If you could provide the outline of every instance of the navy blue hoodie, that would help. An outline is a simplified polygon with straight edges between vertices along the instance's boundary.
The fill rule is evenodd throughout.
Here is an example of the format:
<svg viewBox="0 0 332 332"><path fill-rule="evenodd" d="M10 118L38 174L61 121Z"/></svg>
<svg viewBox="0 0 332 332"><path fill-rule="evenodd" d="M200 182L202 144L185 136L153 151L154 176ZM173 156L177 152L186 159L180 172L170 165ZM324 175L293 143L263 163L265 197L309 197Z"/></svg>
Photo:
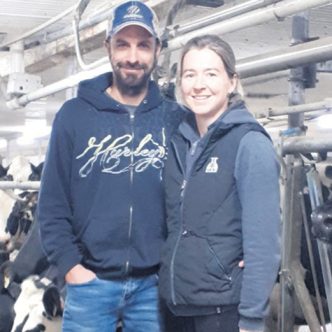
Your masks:
<svg viewBox="0 0 332 332"><path fill-rule="evenodd" d="M44 168L39 196L38 213L43 247L51 263L56 265L63 276L76 264L81 264L95 272L100 278L110 278L130 275L135 271L144 271L158 266L160 259L160 247L165 235L164 210L161 180L162 169L167 156L167 147L170 137L182 118L182 111L176 103L164 99L155 83L150 81L147 95L132 115L125 107L107 95L105 91L111 85L112 77L111 72L92 79L81 82L78 91L78 97L67 101L56 115L53 126Z"/></svg>

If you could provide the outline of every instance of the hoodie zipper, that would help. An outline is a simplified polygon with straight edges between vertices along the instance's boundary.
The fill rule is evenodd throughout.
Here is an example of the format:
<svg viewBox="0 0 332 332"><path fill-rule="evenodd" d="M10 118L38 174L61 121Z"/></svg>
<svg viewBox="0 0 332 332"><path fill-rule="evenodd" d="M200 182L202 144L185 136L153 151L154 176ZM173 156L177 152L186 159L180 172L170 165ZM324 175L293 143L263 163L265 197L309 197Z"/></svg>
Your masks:
<svg viewBox="0 0 332 332"><path fill-rule="evenodd" d="M134 161L134 145L133 147L134 141L134 126L135 114L133 113L129 113L130 125L132 137L131 157L130 158L130 167L129 171L131 192L132 192L133 185L134 167L133 169ZM130 244L132 235L133 217L133 207L132 198L131 198L130 202L129 213L129 217L128 238L128 244L129 242L128 249L128 253L127 260L125 264L125 272L126 276L129 272L130 264L129 258L130 254ZM132 197L133 196L131 194L130 197Z"/></svg>
<svg viewBox="0 0 332 332"><path fill-rule="evenodd" d="M175 152L175 155L178 161L180 168L181 171L184 177L181 187L180 198L181 196L180 215L180 220L181 224L180 231L178 235L177 240L175 244L171 260L170 269L170 278L171 296L173 305L177 305L177 303L175 297L174 273L174 266L175 258L180 241L182 236L186 235L188 233L183 222L183 203L188 181L185 177L184 167L183 166L179 157L179 154L177 149L174 143L172 142L173 147Z"/></svg>

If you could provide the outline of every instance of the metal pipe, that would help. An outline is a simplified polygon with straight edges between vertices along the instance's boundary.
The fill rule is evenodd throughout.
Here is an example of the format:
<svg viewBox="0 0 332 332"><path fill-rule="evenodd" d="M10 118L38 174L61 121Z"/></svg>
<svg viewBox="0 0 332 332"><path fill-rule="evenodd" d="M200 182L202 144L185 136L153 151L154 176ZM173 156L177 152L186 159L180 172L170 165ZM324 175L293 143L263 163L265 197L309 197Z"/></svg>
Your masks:
<svg viewBox="0 0 332 332"><path fill-rule="evenodd" d="M292 66L298 66L305 63L324 61L332 58L332 37L328 37L321 40L306 43L303 45L294 46L290 49L284 50L280 53L267 54L268 58L256 57L252 57L238 64L237 69L241 77L248 77L264 73L286 69L290 68ZM34 100L41 98L60 91L69 87L71 87L79 82L79 78L91 77L89 73L84 74L84 72L73 75L73 76L57 82L19 98L8 101L7 106L12 109L19 108ZM108 57L101 58L99 63L106 63L93 70L93 73L99 69L102 72L107 70L101 69L106 67L109 61ZM326 0L315 1L316 5L327 2ZM297 8L294 3L294 0L290 1L288 0L287 3L292 4ZM309 0L305 2L312 5L313 0ZM232 31L236 30L236 26L234 26Z"/></svg>
<svg viewBox="0 0 332 332"><path fill-rule="evenodd" d="M282 50L278 57L274 52L272 56L268 52L267 58L263 59L259 56L259 60L255 61L251 56L248 61L243 60L243 63L237 66L237 70L242 78L242 76L248 77L256 75L257 72L271 72L277 69L280 70L289 68L289 62L294 66L298 66L298 60L300 64L312 62L310 57L314 57L316 62L323 61L320 57L326 58L327 53L329 58L332 58L332 37L328 37L318 41L314 41L306 43L303 45L292 46L291 51L287 50ZM104 64L90 71L82 72L47 86L16 99L13 99L7 102L7 107L14 109L22 107L35 100L60 91L78 84L81 79L89 78L93 77L93 73L101 73L110 70L109 60L107 56L99 60ZM282 63L278 64L276 60L277 58ZM329 53L325 49L329 49Z"/></svg>
<svg viewBox="0 0 332 332"><path fill-rule="evenodd" d="M17 109L22 107L26 105L30 102L47 96L60 91L77 85L81 80L91 78L95 76L103 73L110 70L110 64L108 63L104 65L89 71L83 71L79 73L73 75L67 78L49 85L30 93L18 98L10 100L6 103L7 107L11 109Z"/></svg>
<svg viewBox="0 0 332 332"><path fill-rule="evenodd" d="M29 31L18 37L12 39L0 45L0 49L8 46L29 37L55 23L63 18L72 12L76 9L77 5L75 5L70 7L63 12L47 21L33 29Z"/></svg>
<svg viewBox="0 0 332 332"><path fill-rule="evenodd" d="M24 66L24 46L22 41L18 41L17 43L13 43L10 48L10 56L11 54L10 61L11 73L23 73L25 69Z"/></svg>
<svg viewBox="0 0 332 332"><path fill-rule="evenodd" d="M80 45L79 32L78 24L79 25L78 21L74 20L72 23L74 33L75 49L76 58L79 65L82 70L89 70L97 67L101 65L106 63L108 59L107 57L102 58L89 64L85 63L83 58L81 49Z"/></svg>
<svg viewBox="0 0 332 332"><path fill-rule="evenodd" d="M328 152L332 151L332 137L324 138L317 138L301 136L296 137L289 137L285 139L282 143L281 150L283 155L299 153L324 152Z"/></svg>
<svg viewBox="0 0 332 332"><path fill-rule="evenodd" d="M241 4L236 5L226 9L223 9L211 15L198 19L193 22L185 23L180 25L176 24L167 27L169 37L174 38L174 37L188 33L194 30L198 30L208 25L223 21L259 8L266 7L266 6L282 0L251 0L245 2Z"/></svg>
<svg viewBox="0 0 332 332"><path fill-rule="evenodd" d="M305 113L315 111L327 110L332 109L332 98L328 98L324 100L324 101L312 103L298 105L294 105L286 107L270 108L268 110L255 113L255 117L258 118L263 118L270 117L288 115L288 114Z"/></svg>
<svg viewBox="0 0 332 332"><path fill-rule="evenodd" d="M26 181L22 182L6 181L0 181L0 189L5 190L11 190L15 189L26 190L32 189L30 190L38 190L40 187L40 181Z"/></svg>
<svg viewBox="0 0 332 332"><path fill-rule="evenodd" d="M332 0L308 0L304 1L294 0L285 0L261 9L255 10L245 14L229 19L229 20L209 25L199 30L199 34L207 34L211 33L218 34L224 34L242 29L248 27L261 24L274 19L280 20L286 17L305 10L319 6L330 4ZM190 39L198 35L196 30L182 36L176 37L168 41L168 47L169 51L177 49L181 47Z"/></svg>
<svg viewBox="0 0 332 332"><path fill-rule="evenodd" d="M261 56L248 58L243 60L238 63L236 68L239 73L241 78L244 78L292 68L309 63L315 63L332 59L332 37L328 37L326 38L317 40L301 44L280 50L278 52L268 53Z"/></svg>
<svg viewBox="0 0 332 332"><path fill-rule="evenodd" d="M85 64L82 54L80 42L79 27L81 17L83 13L90 1L91 0L80 0L77 5L77 7L72 24L74 34L74 38L75 50L77 61L82 70L88 70L96 67L102 64L103 64L103 59L100 59L89 64Z"/></svg>
<svg viewBox="0 0 332 332"><path fill-rule="evenodd" d="M319 292L318 278L315 263L312 244L310 236L310 227L307 215L303 190L299 194L300 201L302 213L304 230L305 235L305 239L307 246L308 252L311 271L314 287L317 304L318 308L319 317L323 328L323 332L326 332L326 326L325 328L326 323L323 310L322 298ZM307 302L311 302L311 300ZM319 330L320 332L320 327ZM310 328L310 324L309 325Z"/></svg>
<svg viewBox="0 0 332 332"><path fill-rule="evenodd" d="M290 47L282 49L277 52L268 53L261 55L244 59L238 62L236 68L241 78L245 78L288 69L304 65L304 64L332 60L332 37L326 37L328 38L321 39ZM101 58L96 65L98 64L102 65L108 62L108 57ZM87 68L91 68L90 64Z"/></svg>
<svg viewBox="0 0 332 332"><path fill-rule="evenodd" d="M300 66L291 69L289 75L289 105L301 105L305 103L305 75L304 68ZM308 41L309 35L309 15L308 11L301 13L293 16L292 21L292 44L302 44ZM291 113L288 117L288 128L303 128L304 117L304 113Z"/></svg>
<svg viewBox="0 0 332 332"><path fill-rule="evenodd" d="M112 11L112 8L106 9L102 8L104 9L102 9L92 16L80 21L79 26L79 30L81 30L92 27L92 26L96 25L105 20L109 17ZM42 42L46 44L57 40L70 35L72 34L72 28L70 24L62 29L54 31L49 32L46 36L42 36ZM32 45L35 41L39 41L40 37L41 36L37 36L36 39L32 38L31 41ZM117 1L112 1L107 5L112 7L114 7L113 6L116 2Z"/></svg>
<svg viewBox="0 0 332 332"><path fill-rule="evenodd" d="M298 240L301 233L301 221L299 217L299 207L297 198L297 194L300 189L302 170L302 161L300 158L290 155L286 157L285 171L286 181L284 188L284 198L282 216L283 221L282 224L281 266L280 279L280 311L279 315L281 332L287 332L293 330L294 320L293 282L291 268L293 264L300 257L300 249L297 244L301 242L295 240Z"/></svg>
<svg viewBox="0 0 332 332"><path fill-rule="evenodd" d="M62 19L76 10L78 5L77 4L70 7L63 12L31 30L0 45L0 49L8 46L18 41L20 41L32 36L37 33L41 31L51 25ZM101 22L101 21L106 20L111 15L112 8L108 10L102 9L96 14L92 17L80 22L79 29L81 30L85 28L90 27ZM46 42L50 42L65 36L69 35L73 32L69 26L68 28L60 29L59 31L50 33L46 38ZM152 6L155 6L165 1L166 0L148 0L147 3ZM113 7L119 1L105 1L106 5Z"/></svg>
<svg viewBox="0 0 332 332"><path fill-rule="evenodd" d="M79 30L82 30L98 24L103 21L109 19L113 9L113 7L120 1L116 0L111 1L104 1L108 9L102 8L93 15L81 21L79 25ZM61 29L50 33L46 36L42 37L45 43L49 43L56 40L69 35L72 34L72 30L70 26ZM167 0L149 0L145 2L153 8L166 1Z"/></svg>
<svg viewBox="0 0 332 332"><path fill-rule="evenodd" d="M299 261L292 263L291 269L291 273L293 277L294 282L293 282L296 295L300 304L303 313L310 330L310 332L321 332L320 323L315 312L315 308L314 307L308 290L305 284L304 279L304 275L303 268ZM285 332L290 331L290 329L285 329ZM301 228L297 229L302 233L301 232Z"/></svg>
<svg viewBox="0 0 332 332"><path fill-rule="evenodd" d="M305 317L311 327L316 321L312 324L311 311L312 306L308 310L311 314L307 317L308 312L305 309L305 300L308 300L309 296L308 292L304 285L303 274L294 274L295 269L300 266L301 248L301 239L302 221L301 208L298 198L298 194L301 190L303 171L303 164L300 158L288 155L285 159L287 168L292 171L291 181L295 182L291 191L291 205L293 214L289 215L289 219L284 220L283 232L284 242L289 241L287 253L285 250L281 263L284 269L289 270L290 282L290 286L282 282L281 291L282 296L280 317L281 325L281 332L287 332L293 330L295 321L294 312L289 311L289 308L294 308L294 304L295 296L297 296ZM295 67L290 72L289 88L288 99L289 105L295 105L302 104L304 100L303 67ZM299 42L303 42L307 34L307 15L295 15L292 19L292 37ZM302 128L303 120L303 114L297 113L288 116L288 128ZM295 292L291 291L294 286Z"/></svg>

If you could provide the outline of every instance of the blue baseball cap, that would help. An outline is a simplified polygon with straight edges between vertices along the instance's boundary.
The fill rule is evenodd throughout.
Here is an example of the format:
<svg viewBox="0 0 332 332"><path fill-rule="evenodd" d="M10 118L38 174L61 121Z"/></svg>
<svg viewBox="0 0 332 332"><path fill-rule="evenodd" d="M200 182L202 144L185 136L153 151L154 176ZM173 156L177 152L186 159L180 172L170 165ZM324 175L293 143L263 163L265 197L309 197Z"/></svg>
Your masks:
<svg viewBox="0 0 332 332"><path fill-rule="evenodd" d="M156 13L149 7L140 1L128 1L121 4L114 9L111 16L109 21L109 25L107 33L107 39L113 36L121 30L126 27L132 25L137 25L142 27L148 31L154 38L160 39L158 31L159 22Z"/></svg>

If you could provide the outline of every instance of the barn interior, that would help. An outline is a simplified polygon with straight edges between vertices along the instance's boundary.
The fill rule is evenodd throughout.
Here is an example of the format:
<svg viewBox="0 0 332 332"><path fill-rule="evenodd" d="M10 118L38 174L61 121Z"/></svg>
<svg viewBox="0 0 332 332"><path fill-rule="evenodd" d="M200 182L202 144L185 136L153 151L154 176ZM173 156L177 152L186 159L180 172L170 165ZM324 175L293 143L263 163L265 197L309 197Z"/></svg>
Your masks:
<svg viewBox="0 0 332 332"><path fill-rule="evenodd" d="M217 33L232 45L237 59L237 70L240 76L245 100L250 110L270 134L283 166L281 182L283 204L282 209L283 221L292 220L283 224L283 263L282 304L279 312L282 319L278 331L291 331L294 324L292 311L286 309L294 303L294 294L288 289L287 278L292 277L299 307L312 331L321 331L322 317L322 308L316 313L306 292L301 291L303 276L293 269L294 261L298 262L299 257L301 230L308 215L303 206L303 201L293 198L300 192L309 196L311 211L331 201L332 192L332 0L149 0L145 2L155 9L160 21L162 37L164 46L154 78L164 93L175 98L176 66L181 46L193 36L208 33ZM113 8L121 0L0 0L0 163L7 168L17 156L26 158L36 165L44 161L54 117L64 101L75 96L78 83L83 80L111 70L104 44L107 20ZM331 253L328 241L318 239L315 244L319 253L325 285L327 316L332 316L332 300ZM25 179L0 184L5 190L24 189L39 190L39 181L33 183ZM320 215L331 227L331 213L324 210ZM324 330L328 322L328 318L323 320Z"/></svg>
<svg viewBox="0 0 332 332"><path fill-rule="evenodd" d="M164 37L169 42L159 61L159 84L166 85L173 79L171 69L177 58L179 48L188 39L198 33L218 33L232 44L237 58L239 71L246 99L251 111L261 117L267 129L275 136L288 127L287 116L283 112L292 104L309 104L305 107L313 112L303 112L307 128L306 135L320 136L329 134L331 69L331 17L332 6L330 1L241 1L237 0L215 1L169 1L155 0L149 2L155 9L160 19ZM55 114L65 99L75 95L77 81L111 69L103 45L108 14L117 1L94 0L85 2L69 1L1 1L0 34L0 68L1 84L0 107L0 155L9 161L17 155L43 158L47 144L51 125ZM298 79L289 69L304 66L300 97L294 97L293 87Z"/></svg>

